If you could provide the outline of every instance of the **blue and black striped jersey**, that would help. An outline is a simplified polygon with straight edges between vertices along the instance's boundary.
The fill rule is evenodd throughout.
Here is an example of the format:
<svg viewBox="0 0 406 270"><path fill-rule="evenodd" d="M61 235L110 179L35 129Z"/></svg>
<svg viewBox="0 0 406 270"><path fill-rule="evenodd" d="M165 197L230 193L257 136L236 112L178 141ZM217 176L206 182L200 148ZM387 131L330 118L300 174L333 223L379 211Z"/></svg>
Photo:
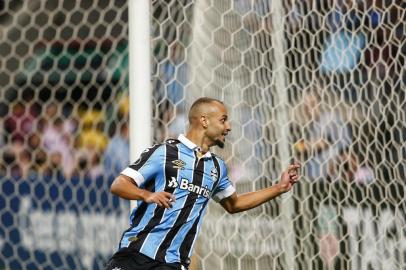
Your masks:
<svg viewBox="0 0 406 270"><path fill-rule="evenodd" d="M153 192L165 191L173 194L177 198L172 208L166 209L155 204L148 204L142 201L137 201L137 206L132 212L130 217L131 227L123 235L119 248L130 246L145 255L155 260L170 263L178 262L189 265L189 261L210 197L217 201L230 196L236 191L228 178L227 170L224 161L215 155L208 152L202 157L197 156L197 146L181 134L177 140L169 140L162 144L156 145L145 150L137 161L125 169L122 174L131 177L140 187Z"/></svg>

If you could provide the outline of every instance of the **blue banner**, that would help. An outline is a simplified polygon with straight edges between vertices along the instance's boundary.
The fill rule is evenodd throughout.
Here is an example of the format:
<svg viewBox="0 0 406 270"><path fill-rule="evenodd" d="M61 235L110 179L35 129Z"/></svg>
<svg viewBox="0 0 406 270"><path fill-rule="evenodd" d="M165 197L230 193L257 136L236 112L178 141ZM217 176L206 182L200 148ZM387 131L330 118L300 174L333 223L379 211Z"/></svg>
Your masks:
<svg viewBox="0 0 406 270"><path fill-rule="evenodd" d="M65 179L64 177L41 177L36 174L26 179L19 179L1 178L0 207L1 226L0 231L0 268L15 270L21 269L40 270L71 269L73 270L84 269L100 270L116 248L122 232L128 225L129 203L109 193L112 178L100 177L96 179L84 178Z"/></svg>

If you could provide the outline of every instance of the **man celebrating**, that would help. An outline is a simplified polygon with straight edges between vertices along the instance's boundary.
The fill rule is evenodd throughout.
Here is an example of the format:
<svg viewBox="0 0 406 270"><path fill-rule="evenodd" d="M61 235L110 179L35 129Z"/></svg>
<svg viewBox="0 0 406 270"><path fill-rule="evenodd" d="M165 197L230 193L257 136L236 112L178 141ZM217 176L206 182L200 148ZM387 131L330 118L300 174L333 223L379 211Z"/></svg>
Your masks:
<svg viewBox="0 0 406 270"><path fill-rule="evenodd" d="M138 200L137 206L130 215L131 227L124 232L119 245L119 249L108 262L106 270L151 270L188 269L190 258L210 197L218 202L230 213L235 213L251 209L271 200L281 194L289 191L298 180L298 164L291 165L283 172L279 183L271 187L257 191L238 195L228 177L226 165L223 160L209 151L212 146L224 147L225 136L231 131L226 108L222 102L218 100L204 97L195 101L191 107L188 115L190 127L185 136L181 134L177 140L168 140L162 144L155 145L145 150L137 161L122 171L112 184L111 192L119 197L130 200Z"/></svg>

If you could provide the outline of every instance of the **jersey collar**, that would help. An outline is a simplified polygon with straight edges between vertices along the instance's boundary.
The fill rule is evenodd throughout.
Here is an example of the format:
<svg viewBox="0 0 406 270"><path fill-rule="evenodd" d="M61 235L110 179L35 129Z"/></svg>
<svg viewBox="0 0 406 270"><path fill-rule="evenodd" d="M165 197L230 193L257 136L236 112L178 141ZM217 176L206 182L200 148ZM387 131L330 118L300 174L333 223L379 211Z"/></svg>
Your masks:
<svg viewBox="0 0 406 270"><path fill-rule="evenodd" d="M180 134L178 137L178 140L190 149L191 149L197 152L201 151L201 148L187 138L184 134ZM212 156L210 152L208 151L202 156L206 158L211 158Z"/></svg>

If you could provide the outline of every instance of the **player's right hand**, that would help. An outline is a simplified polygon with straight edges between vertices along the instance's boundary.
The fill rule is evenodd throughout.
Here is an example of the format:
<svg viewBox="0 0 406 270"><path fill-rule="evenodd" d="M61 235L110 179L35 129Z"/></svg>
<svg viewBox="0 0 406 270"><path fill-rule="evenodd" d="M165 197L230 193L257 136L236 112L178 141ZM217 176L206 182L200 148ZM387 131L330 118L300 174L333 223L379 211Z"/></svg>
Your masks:
<svg viewBox="0 0 406 270"><path fill-rule="evenodd" d="M170 193L162 191L163 192L150 193L145 200L145 202L150 203L155 203L160 207L168 208L172 208L172 205L175 201L176 200L174 195Z"/></svg>

